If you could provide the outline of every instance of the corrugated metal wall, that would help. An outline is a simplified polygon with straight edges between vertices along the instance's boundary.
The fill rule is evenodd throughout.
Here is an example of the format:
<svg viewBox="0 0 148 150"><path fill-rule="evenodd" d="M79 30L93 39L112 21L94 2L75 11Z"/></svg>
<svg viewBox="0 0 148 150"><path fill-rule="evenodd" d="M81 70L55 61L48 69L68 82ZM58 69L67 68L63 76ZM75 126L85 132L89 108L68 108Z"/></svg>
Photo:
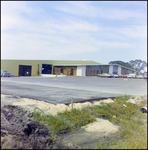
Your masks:
<svg viewBox="0 0 148 150"><path fill-rule="evenodd" d="M19 65L23 65L32 66L31 69L32 67L31 72L31 76L36 75L37 75L38 71L38 63L40 67L40 70L39 70L41 74L41 63L38 61L21 60L1 60L1 70L6 70L12 74L10 75L19 76Z"/></svg>

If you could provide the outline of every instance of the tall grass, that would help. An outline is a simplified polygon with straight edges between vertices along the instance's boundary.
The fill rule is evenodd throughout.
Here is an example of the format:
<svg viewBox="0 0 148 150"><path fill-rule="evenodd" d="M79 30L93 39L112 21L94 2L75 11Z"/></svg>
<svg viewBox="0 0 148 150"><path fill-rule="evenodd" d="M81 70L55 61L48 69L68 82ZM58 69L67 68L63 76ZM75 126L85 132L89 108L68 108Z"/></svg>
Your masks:
<svg viewBox="0 0 148 150"><path fill-rule="evenodd" d="M103 141L100 141L96 147L98 149L107 149L105 148L114 149L147 149L147 141L146 124L141 120L143 119L147 120L147 114L143 114L139 112L139 109L148 102L144 101L141 101L140 105L139 103L138 105L126 102L127 101L129 97L127 96L123 96L125 97L116 97L116 101L117 102L108 104L105 106L109 106L108 109L103 110L108 112L106 112L107 115L110 111L110 115L109 120L121 126L121 129L116 137L114 137L114 141L111 140L108 144L104 144L107 142ZM112 115L116 115L116 118L113 118ZM124 107L123 105L124 104L128 107ZM112 108L113 110L110 109Z"/></svg>

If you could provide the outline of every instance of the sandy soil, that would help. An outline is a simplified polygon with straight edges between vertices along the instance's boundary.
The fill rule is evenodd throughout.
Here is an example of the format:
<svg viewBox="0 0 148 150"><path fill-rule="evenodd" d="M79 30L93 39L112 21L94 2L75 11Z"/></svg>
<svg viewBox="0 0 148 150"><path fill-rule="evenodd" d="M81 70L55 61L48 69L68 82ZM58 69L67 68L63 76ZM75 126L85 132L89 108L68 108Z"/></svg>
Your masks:
<svg viewBox="0 0 148 150"><path fill-rule="evenodd" d="M72 109L72 104L69 104L68 106L64 104L58 104L56 105L52 104L42 101L35 100L27 98L22 98L18 96L16 97L14 97L10 95L5 95L1 94L1 99L3 103L8 102L12 105L17 106L19 106L27 110L32 112L36 109L38 109L41 113L46 114L57 115L58 112L63 112L65 109L70 110ZM88 102L80 103L73 103L73 108L80 109L81 109L86 106L97 105L101 105L101 102L107 103L111 103L115 101L111 99L104 99L106 100L95 101L92 103Z"/></svg>

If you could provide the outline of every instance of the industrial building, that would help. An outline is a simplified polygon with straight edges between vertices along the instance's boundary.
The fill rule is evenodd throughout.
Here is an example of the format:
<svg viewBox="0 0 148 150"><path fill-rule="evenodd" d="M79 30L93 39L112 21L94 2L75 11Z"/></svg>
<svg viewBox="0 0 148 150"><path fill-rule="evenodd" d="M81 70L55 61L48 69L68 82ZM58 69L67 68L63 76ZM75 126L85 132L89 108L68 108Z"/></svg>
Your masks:
<svg viewBox="0 0 148 150"><path fill-rule="evenodd" d="M17 76L36 76L42 74L54 74L58 75L61 74L71 76L95 76L98 74L106 73L119 74L124 74L135 73L135 70L119 65L115 64L102 64L97 62L85 60L79 60L81 61L75 60L8 60L4 59L6 60L1 60L1 70L6 70L12 74L10 75Z"/></svg>

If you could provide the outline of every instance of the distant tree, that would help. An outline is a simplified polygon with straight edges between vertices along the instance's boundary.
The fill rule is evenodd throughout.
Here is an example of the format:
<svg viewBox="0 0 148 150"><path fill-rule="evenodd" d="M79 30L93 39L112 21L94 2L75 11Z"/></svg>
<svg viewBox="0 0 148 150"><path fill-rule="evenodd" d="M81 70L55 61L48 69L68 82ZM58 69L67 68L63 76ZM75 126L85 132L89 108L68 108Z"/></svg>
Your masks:
<svg viewBox="0 0 148 150"><path fill-rule="evenodd" d="M128 62L118 61L120 60L116 61L110 61L109 64L116 64L120 65L133 69L133 68Z"/></svg>
<svg viewBox="0 0 148 150"><path fill-rule="evenodd" d="M125 62L121 61L117 60L119 61L110 61L109 64L116 64L123 65L124 67Z"/></svg>
<svg viewBox="0 0 148 150"><path fill-rule="evenodd" d="M146 62L139 59L135 59L137 60L130 60L129 63L136 71L137 69L138 74L142 73L141 72L141 71L145 71L144 68L145 67L147 67L147 63Z"/></svg>

